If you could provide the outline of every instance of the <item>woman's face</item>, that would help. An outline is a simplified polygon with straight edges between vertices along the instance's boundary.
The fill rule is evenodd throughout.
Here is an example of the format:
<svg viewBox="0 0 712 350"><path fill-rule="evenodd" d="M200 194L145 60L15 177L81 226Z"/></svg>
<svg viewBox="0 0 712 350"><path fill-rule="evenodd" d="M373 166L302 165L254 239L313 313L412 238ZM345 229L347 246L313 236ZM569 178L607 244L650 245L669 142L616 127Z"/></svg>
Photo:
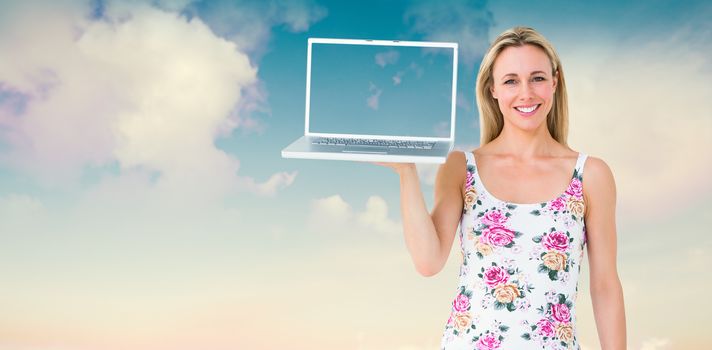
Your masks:
<svg viewBox="0 0 712 350"><path fill-rule="evenodd" d="M552 107L553 97L557 82L557 77L552 75L552 65L547 55L540 47L530 45L511 46L504 49L495 60L493 68L493 85L490 91L497 101L505 120L505 124L510 124L515 127L526 130L535 130L543 123Z"/></svg>

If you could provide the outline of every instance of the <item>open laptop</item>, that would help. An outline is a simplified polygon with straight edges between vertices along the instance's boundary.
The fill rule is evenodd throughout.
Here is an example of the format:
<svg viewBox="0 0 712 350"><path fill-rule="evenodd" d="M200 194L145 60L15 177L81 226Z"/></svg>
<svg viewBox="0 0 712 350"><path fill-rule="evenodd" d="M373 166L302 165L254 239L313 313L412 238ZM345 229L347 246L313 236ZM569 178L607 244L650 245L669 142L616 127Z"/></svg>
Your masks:
<svg viewBox="0 0 712 350"><path fill-rule="evenodd" d="M308 38L305 122L304 135L282 150L282 158L296 158L389 162L444 163L454 145L458 47L458 43L343 39Z"/></svg>

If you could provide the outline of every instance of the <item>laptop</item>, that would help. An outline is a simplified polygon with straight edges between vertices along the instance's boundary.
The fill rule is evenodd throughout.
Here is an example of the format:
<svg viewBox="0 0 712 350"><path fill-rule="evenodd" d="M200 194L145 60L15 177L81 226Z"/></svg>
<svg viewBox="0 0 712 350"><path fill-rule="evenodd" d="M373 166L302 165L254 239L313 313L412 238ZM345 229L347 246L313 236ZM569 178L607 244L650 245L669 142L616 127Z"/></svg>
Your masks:
<svg viewBox="0 0 712 350"><path fill-rule="evenodd" d="M347 39L308 38L307 58L306 99L304 135L282 150L282 158L320 159L381 162L443 163L454 146L456 102L458 43Z"/></svg>

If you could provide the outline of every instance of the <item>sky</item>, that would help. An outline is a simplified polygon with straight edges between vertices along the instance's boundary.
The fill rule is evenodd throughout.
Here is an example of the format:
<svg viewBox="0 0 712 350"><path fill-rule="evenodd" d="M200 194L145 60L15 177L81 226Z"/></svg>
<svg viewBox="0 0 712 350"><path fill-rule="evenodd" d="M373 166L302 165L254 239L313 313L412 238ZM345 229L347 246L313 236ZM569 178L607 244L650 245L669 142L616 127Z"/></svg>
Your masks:
<svg viewBox="0 0 712 350"><path fill-rule="evenodd" d="M321 43L313 43L312 48L312 59L309 72L309 132L340 134L439 137L450 137L451 116L456 92L452 89L457 72L453 70L455 47L430 47L365 45Z"/></svg>
<svg viewBox="0 0 712 350"><path fill-rule="evenodd" d="M366 163L281 158L280 151L304 132L307 37L449 41L460 43L457 88L456 150L470 150L479 146L479 127L474 90L476 70L488 45L502 31L517 25L532 26L550 40L559 53L570 99L570 148L603 159L614 172L617 194L618 269L625 297L629 350L698 349L712 343L706 324L712 311L703 294L711 288L707 268L711 265L712 189L712 116L706 103L712 98L712 5L703 1L435 1L167 1L0 1L0 194L0 350L189 349L303 349L416 350L437 348L450 311L460 261L455 243L444 270L431 278L418 275L406 248L401 227L398 177L389 169ZM587 262L582 263L578 303L578 337L585 350L600 348L588 287ZM432 209L435 166L418 166L425 205Z"/></svg>

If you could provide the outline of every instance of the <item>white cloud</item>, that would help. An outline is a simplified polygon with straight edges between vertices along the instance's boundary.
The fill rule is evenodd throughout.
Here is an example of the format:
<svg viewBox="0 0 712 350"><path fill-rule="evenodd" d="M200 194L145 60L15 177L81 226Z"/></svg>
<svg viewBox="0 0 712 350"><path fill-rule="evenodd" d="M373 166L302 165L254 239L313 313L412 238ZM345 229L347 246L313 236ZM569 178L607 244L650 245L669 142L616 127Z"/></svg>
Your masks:
<svg viewBox="0 0 712 350"><path fill-rule="evenodd" d="M325 231L341 231L347 228L347 224L352 221L354 215L351 206L338 195L334 195L329 197L313 200L311 205L311 209L307 223L308 227L313 230Z"/></svg>
<svg viewBox="0 0 712 350"><path fill-rule="evenodd" d="M26 105L21 117L13 114L17 111L9 109L0 109L0 123L5 127L3 138L13 152L0 153L0 164L22 169L34 175L42 176L48 181L61 181L68 177L76 177L80 167L86 163L100 164L109 160L113 146L111 132L108 126L112 121L107 112L113 105L114 99L97 91L107 92L107 82L102 71L96 69L81 55L74 42L77 35L75 28L87 24L81 17L83 8L74 3L58 4L54 3L44 7L29 3L13 3L10 10L15 16L0 19L0 52L13 52L12 56L6 54L0 62L0 81L6 88L22 95Z"/></svg>
<svg viewBox="0 0 712 350"><path fill-rule="evenodd" d="M262 183L256 183L254 179L250 177L241 177L239 181L242 188L249 191L260 195L269 196L274 196L278 191L291 185L294 181L298 172L294 171L292 172L280 172L272 175L269 179Z"/></svg>
<svg viewBox="0 0 712 350"><path fill-rule="evenodd" d="M263 82L259 80L254 83L247 86L242 89L242 97L228 119L222 124L218 131L220 136L229 136L234 129L238 129L244 134L255 132L261 135L265 131L266 126L262 120L254 117L253 113L257 112L271 116L271 109L268 104L268 92Z"/></svg>
<svg viewBox="0 0 712 350"><path fill-rule="evenodd" d="M388 50L390 51L381 52L377 53L374 58L377 65L378 65L383 68L384 67L389 64L395 64L398 60L400 55L398 51L392 50Z"/></svg>
<svg viewBox="0 0 712 350"><path fill-rule="evenodd" d="M493 26L494 20L492 14L485 5L473 6L465 2L455 0L434 2L422 1L409 8L404 16L405 21L411 25L413 31L423 34L427 40L438 41L453 41L459 43L460 62L470 69L474 69L474 64L480 60L489 45L489 29Z"/></svg>
<svg viewBox="0 0 712 350"><path fill-rule="evenodd" d="M376 196L372 196L368 198L365 211L359 214L358 215L358 222L365 227L380 233L388 234L400 232L401 228L400 224L393 221L388 218L388 205L382 197Z"/></svg>
<svg viewBox="0 0 712 350"><path fill-rule="evenodd" d="M215 134L240 97L242 87L256 82L256 71L245 54L239 52L233 43L215 37L200 20L184 21L175 15L146 7L131 9L132 19L117 25L103 22L93 23L77 43L80 54L104 73L107 79L118 84L109 84L109 88L120 94L118 98L128 102L125 109L115 115L114 130L116 144L113 152L123 167L144 166L161 171L168 181L177 181L178 186L197 179L202 183L228 183L237 169L237 162L213 145Z"/></svg>
<svg viewBox="0 0 712 350"><path fill-rule="evenodd" d="M404 71L398 71L392 78L394 86L395 85L400 85L402 81L402 78L405 73Z"/></svg>
<svg viewBox="0 0 712 350"><path fill-rule="evenodd" d="M668 349L670 344L671 344L670 339L666 338L653 338L646 340L642 343L641 350L655 350Z"/></svg>
<svg viewBox="0 0 712 350"><path fill-rule="evenodd" d="M382 93L382 89L379 89L375 84L371 83L370 82L369 88L369 92L372 94L367 98L366 103L368 107L374 110L378 110L380 97Z"/></svg>
<svg viewBox="0 0 712 350"><path fill-rule="evenodd" d="M329 197L313 200L311 206L311 210L307 222L311 231L320 232L331 234L337 234L341 232L364 232L364 231L390 235L398 235L402 231L401 224L388 218L388 205L382 197L378 196L372 196L368 198L365 210L360 212L355 211L340 195L334 195Z"/></svg>
<svg viewBox="0 0 712 350"><path fill-rule="evenodd" d="M418 65L414 62L411 62L411 64L403 70L398 71L392 78L394 85L400 85L402 82L402 78L409 72L415 72L415 74L417 78L421 78L424 73L424 69Z"/></svg>
<svg viewBox="0 0 712 350"><path fill-rule="evenodd" d="M23 97L27 106L21 112L14 108L0 108L0 124L4 128L3 140L10 149L0 153L0 164L36 177L45 185L66 185L78 182L86 165L100 167L118 161L122 171L138 167L159 173L158 186L168 190L191 193L201 191L213 198L244 189L269 195L293 182L295 173L276 172L267 182L260 184L249 178L237 176L239 161L215 146L215 138L229 134L234 128L261 129L261 123L248 115L251 111L264 110L266 94L256 75L257 69L246 53L232 42L218 37L198 18L187 19L175 13L157 9L142 2L112 2L107 4L101 20L90 20L84 16L90 10L81 3L69 2L60 6L16 5L13 9L14 16L3 20L0 35L0 51L14 53L0 62L0 80L4 90ZM24 33L19 37L11 33Z"/></svg>
<svg viewBox="0 0 712 350"><path fill-rule="evenodd" d="M709 68L712 62L708 51L709 36L691 24L690 28L683 28L670 33L668 37L633 37L618 45L570 43L562 46L561 54L570 97L570 144L584 152L601 158L609 164L616 178L618 194L621 211L639 218L656 217L668 211L668 205L649 206L645 203L672 203L689 202L709 195L712 188L707 176L712 170L712 156L706 150L712 149L712 119L705 103L712 94L712 72Z"/></svg>

